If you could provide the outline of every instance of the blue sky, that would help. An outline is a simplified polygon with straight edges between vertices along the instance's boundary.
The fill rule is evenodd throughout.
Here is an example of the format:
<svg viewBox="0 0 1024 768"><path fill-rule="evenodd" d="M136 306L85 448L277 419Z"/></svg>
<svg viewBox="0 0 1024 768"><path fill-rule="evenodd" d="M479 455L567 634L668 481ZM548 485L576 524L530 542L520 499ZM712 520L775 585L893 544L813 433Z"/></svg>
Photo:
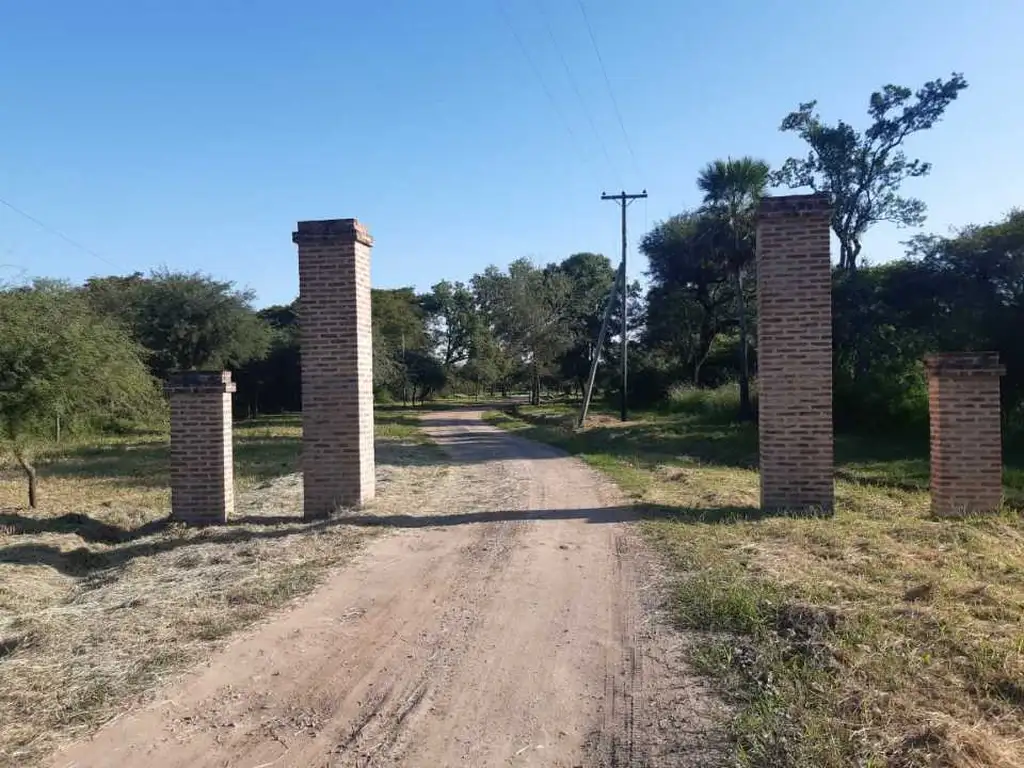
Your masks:
<svg viewBox="0 0 1024 768"><path fill-rule="evenodd" d="M296 256L289 237L296 220L353 216L365 221L375 238L374 285L427 287L441 278L464 279L488 265L526 256L548 262L582 250L618 253L618 216L614 205L597 199L603 190L647 188L651 198L629 209L633 243L652 222L699 202L693 179L701 165L718 156L754 154L775 163L804 150L797 138L777 132L780 119L800 102L816 98L825 118L843 117L860 126L869 92L889 81L911 86L961 70L971 84L933 132L913 137L908 151L934 163L933 174L905 187L929 204L928 230L945 233L951 225L992 220L1024 201L1024 154L1021 150L1024 6L1017 0L868 0L846 3L794 0L691 2L680 0L583 0L638 162L632 161L577 0L366 0L174 0L4 0L0 16L0 196L101 256L86 253L0 205L0 277L43 275L73 279L157 267L204 271L256 290L260 305L291 300L297 291ZM875 262L898 256L909 232L879 226L866 238L864 255ZM629 273L639 278L645 264L633 257Z"/></svg>

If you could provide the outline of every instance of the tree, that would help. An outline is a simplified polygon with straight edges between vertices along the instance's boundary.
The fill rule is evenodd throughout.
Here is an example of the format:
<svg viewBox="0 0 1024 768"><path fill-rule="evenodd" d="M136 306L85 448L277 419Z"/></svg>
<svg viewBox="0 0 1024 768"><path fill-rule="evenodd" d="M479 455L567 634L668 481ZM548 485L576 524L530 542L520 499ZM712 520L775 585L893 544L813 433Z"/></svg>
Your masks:
<svg viewBox="0 0 1024 768"><path fill-rule="evenodd" d="M926 431L928 412L927 383L920 360L926 353L995 350L1007 369L1001 385L1003 411L1009 439L1024 425L1024 347L1018 338L1024 323L1024 213L1016 211L994 224L964 227L950 237L916 236L910 243L908 258L876 266L836 272L833 284L834 336L834 375L837 425L867 427L891 431L904 426Z"/></svg>
<svg viewBox="0 0 1024 768"><path fill-rule="evenodd" d="M921 200L898 195L904 179L924 176L930 172L930 164L917 159L909 160L901 147L910 135L930 128L939 121L949 105L968 84L961 73L953 73L949 80L937 79L926 83L915 92L905 87L889 84L871 95L868 113L873 122L862 134L842 120L833 125L826 125L815 110L816 101L803 103L782 121L781 132L796 132L811 148L805 158L789 158L774 176L773 183L795 188L808 186L817 191L831 193L834 205L832 226L840 242L840 269L856 270L863 235L875 222L888 221L900 226L919 226L924 222L926 205Z"/></svg>
<svg viewBox="0 0 1024 768"><path fill-rule="evenodd" d="M160 399L143 359L144 352L114 320L96 313L78 293L65 285L49 283L0 291L0 436L26 475L30 508L37 505L37 476L33 461L34 447L53 438L55 419L59 417L63 426L70 431L86 432L118 418L132 418L151 413Z"/></svg>
<svg viewBox="0 0 1024 768"><path fill-rule="evenodd" d="M373 335L373 371L374 387L378 394L386 394L406 400L411 384L405 354L409 351L426 352L431 345L423 305L423 297L417 295L411 286L397 289L371 289L371 312Z"/></svg>
<svg viewBox="0 0 1024 768"><path fill-rule="evenodd" d="M478 320L474 297L470 289L462 282L452 283L445 280L434 285L430 293L421 298L426 317L433 347L447 373L451 371L452 367L463 362L467 359Z"/></svg>
<svg viewBox="0 0 1024 768"><path fill-rule="evenodd" d="M676 357L684 360L696 387L700 385L702 368L718 335L735 328L735 315L730 310L735 300L731 275L719 254L729 243L731 235L720 219L701 212L684 212L659 223L643 238L640 248L649 261L650 286L647 297L646 345L651 348L664 348Z"/></svg>
<svg viewBox="0 0 1024 768"><path fill-rule="evenodd" d="M82 291L95 309L116 317L149 352L148 361L153 374L159 378L166 378L172 371L183 370L234 368L266 354L271 340L270 329L251 307L254 293L236 290L232 282L216 280L200 273L184 273L163 270L153 272L147 279L140 276L97 278L88 281Z"/></svg>
<svg viewBox="0 0 1024 768"><path fill-rule="evenodd" d="M490 328L480 323L473 335L467 360L461 371L462 378L476 386L478 394L481 388L489 389L492 394L495 387L501 388L503 396L507 396L512 376L516 367L515 361L495 336Z"/></svg>
<svg viewBox="0 0 1024 768"><path fill-rule="evenodd" d="M443 389L447 380L445 368L432 356L426 352L414 350L407 350L402 358L403 368L411 389L412 399L412 405L416 405L417 395L421 404L430 395Z"/></svg>
<svg viewBox="0 0 1024 768"><path fill-rule="evenodd" d="M276 413L301 410L301 380L298 299L286 305L275 305L259 310L258 315L269 327L270 339L269 350L265 356L245 363L236 370L234 377L237 384L236 406L242 406L241 412L248 417L261 413Z"/></svg>
<svg viewBox="0 0 1024 768"><path fill-rule="evenodd" d="M911 241L911 254L920 257L930 279L926 287L913 295L914 302L921 307L914 319L931 327L941 350L997 350L1007 370L1001 387L1005 412L1024 418L1024 386L1024 346L1020 338L1024 323L1024 210L1013 210L1001 222L963 227L951 237L921 237Z"/></svg>
<svg viewBox="0 0 1024 768"><path fill-rule="evenodd" d="M531 402L539 405L541 376L549 371L570 340L567 317L570 294L570 282L553 264L542 270L526 259L519 259L510 264L505 274L493 266L473 277L472 284L478 302L491 330L504 345L509 355L517 359L529 368L531 381Z"/></svg>
<svg viewBox="0 0 1024 768"><path fill-rule="evenodd" d="M422 300L410 286L396 289L372 289L371 294L372 307L371 312L374 333L390 346L399 349L404 345L406 349L425 350L431 345Z"/></svg>
<svg viewBox="0 0 1024 768"><path fill-rule="evenodd" d="M736 300L739 335L739 350L740 418L749 419L753 414L750 398L747 317L744 283L744 275L754 260L755 250L756 207L768 183L770 168L767 162L747 156L737 159L717 160L707 165L699 174L697 183L704 195L704 203L711 214L722 219L732 234L723 256L733 280L733 289Z"/></svg>
<svg viewBox="0 0 1024 768"><path fill-rule="evenodd" d="M599 254L584 252L571 255L558 264L557 269L568 279L569 289L567 316L568 346L559 358L560 377L566 382L571 382L580 393L585 386L594 357L597 353L596 342L609 294L616 279L616 271L607 257ZM605 343L607 352L611 337L609 333Z"/></svg>

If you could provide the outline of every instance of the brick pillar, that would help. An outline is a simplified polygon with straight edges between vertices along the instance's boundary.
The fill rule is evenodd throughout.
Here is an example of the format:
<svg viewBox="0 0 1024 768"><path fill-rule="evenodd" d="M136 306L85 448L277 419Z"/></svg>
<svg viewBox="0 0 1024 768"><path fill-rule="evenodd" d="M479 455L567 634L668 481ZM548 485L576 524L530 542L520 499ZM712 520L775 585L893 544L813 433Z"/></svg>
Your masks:
<svg viewBox="0 0 1024 768"><path fill-rule="evenodd" d="M758 289L758 375L761 505L764 510L818 510L831 513L834 506L832 395L832 345L830 231L831 206L826 194L764 197L758 211L756 261Z"/></svg>
<svg viewBox="0 0 1024 768"><path fill-rule="evenodd" d="M935 354L925 358L929 381L932 514L944 516L997 510L1002 500L1002 471L1000 405L1000 376L1005 372L995 352Z"/></svg>
<svg viewBox="0 0 1024 768"><path fill-rule="evenodd" d="M301 221L292 239L298 246L302 380L304 517L321 519L338 508L358 506L374 498L375 488L370 270L372 237L356 219Z"/></svg>
<svg viewBox="0 0 1024 768"><path fill-rule="evenodd" d="M170 401L171 440L170 462L172 519L199 524L224 523L233 512L234 502L231 395L236 389L229 372L179 372L172 375L164 387Z"/></svg>

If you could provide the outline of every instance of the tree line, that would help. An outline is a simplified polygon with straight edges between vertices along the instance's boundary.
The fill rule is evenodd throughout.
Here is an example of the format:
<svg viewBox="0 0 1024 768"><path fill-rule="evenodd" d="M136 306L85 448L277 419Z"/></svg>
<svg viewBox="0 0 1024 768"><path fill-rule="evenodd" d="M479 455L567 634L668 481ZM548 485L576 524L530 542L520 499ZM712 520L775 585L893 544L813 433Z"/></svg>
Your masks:
<svg viewBox="0 0 1024 768"><path fill-rule="evenodd" d="M1002 388L1005 417L1011 433L1024 423L1024 346L1016 337L1024 328L1024 211L1012 211L993 223L967 225L948 236L918 235L908 241L904 258L873 265L862 251L862 239L871 226L884 221L915 227L924 221L925 202L900 194L902 181L929 173L929 163L907 157L903 146L913 135L933 127L967 84L959 73L912 89L889 85L869 97L867 127L860 131L842 120L827 124L810 101L785 117L779 128L801 138L807 151L775 168L754 155L712 160L693 180L702 203L655 224L639 245L648 261L647 285L627 285L631 363L628 389L633 407L658 407L674 387L710 387L735 380L741 393L737 418L752 419L756 411L756 211L759 200L771 188L808 188L829 194L835 206L831 226L841 247L833 279L835 415L839 426L921 429L927 420L927 394L921 358L931 351L997 350L1008 370ZM256 309L252 293L204 274L162 271L92 278L80 286L47 279L0 289L0 429L5 443L31 480L34 447L72 432L122 429L133 423L166 419L160 383L175 370L230 369L239 385L235 401L238 417L301 409L299 302ZM534 403L546 392L580 396L595 356L602 361L596 387L607 397L617 397L621 309L615 305L603 350L596 349L598 330L618 270L606 256L582 251L546 265L520 259L503 268L492 265L464 282L443 280L420 294L412 288L372 290L374 387L377 400L419 403L442 393L493 394L528 391Z"/></svg>

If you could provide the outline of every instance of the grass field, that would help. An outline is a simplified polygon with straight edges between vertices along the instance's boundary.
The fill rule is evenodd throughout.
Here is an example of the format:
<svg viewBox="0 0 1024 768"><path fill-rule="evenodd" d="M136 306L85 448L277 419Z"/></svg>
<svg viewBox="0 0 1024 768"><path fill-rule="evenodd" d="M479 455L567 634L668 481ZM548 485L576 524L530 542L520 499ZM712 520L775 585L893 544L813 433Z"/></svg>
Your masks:
<svg viewBox="0 0 1024 768"><path fill-rule="evenodd" d="M123 709L125 702L211 652L231 634L318 585L330 567L344 561L376 529L301 521L297 468L302 434L298 416L281 416L245 422L235 427L235 467L239 519L223 527L188 528L166 522L169 507L167 435L153 434L68 444L39 460L39 509L27 511L25 480L12 466L0 472L0 765L23 766L37 762L63 740L88 732ZM378 471L390 480L387 493L422 492L445 467L418 429L416 416L396 410L377 414Z"/></svg>
<svg viewBox="0 0 1024 768"><path fill-rule="evenodd" d="M718 680L734 709L733 730L739 764L754 766L1001 766L1024 766L1024 521L1024 463L1014 458L1005 469L1006 511L992 516L940 521L928 518L927 438L900 440L837 436L837 511L833 518L762 517L759 512L755 428L730 422L721 409L696 407L689 413L639 415L625 424L599 412L584 432L572 432L573 406L552 405L487 415L492 422L530 438L558 445L609 474L648 511L642 528L664 554L674 576L668 606L679 626L695 632L692 663Z"/></svg>

